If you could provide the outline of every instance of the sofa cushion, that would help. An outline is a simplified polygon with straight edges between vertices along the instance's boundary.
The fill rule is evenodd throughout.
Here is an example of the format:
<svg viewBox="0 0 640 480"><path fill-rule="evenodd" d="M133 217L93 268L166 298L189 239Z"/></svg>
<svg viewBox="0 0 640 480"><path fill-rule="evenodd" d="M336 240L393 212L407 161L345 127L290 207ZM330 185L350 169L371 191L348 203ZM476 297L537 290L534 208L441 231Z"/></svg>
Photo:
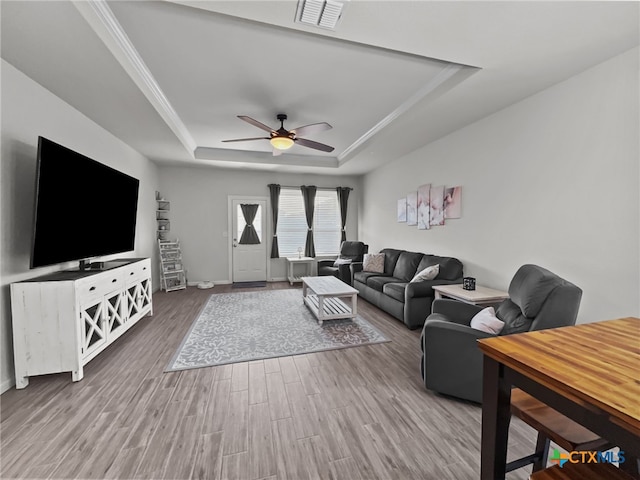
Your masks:
<svg viewBox="0 0 640 480"><path fill-rule="evenodd" d="M378 291L382 292L385 284L394 282L395 283L401 282L401 280L390 276L372 276L367 279L366 285Z"/></svg>
<svg viewBox="0 0 640 480"><path fill-rule="evenodd" d="M439 265L439 270L438 279L447 280L452 280L461 279L463 275L463 268L462 264L458 259L451 257L443 257L427 254L429 255L424 255L420 263L417 268L417 271L421 271L430 266L437 264Z"/></svg>
<svg viewBox="0 0 640 480"><path fill-rule="evenodd" d="M371 272L359 271L361 272L355 272L354 275L354 281L357 281L364 284L367 284L367 280L371 277L378 276L385 276L382 274Z"/></svg>
<svg viewBox="0 0 640 480"><path fill-rule="evenodd" d="M394 299L404 303L405 301L405 289L408 283L397 283L386 283L383 287L383 293Z"/></svg>
<svg viewBox="0 0 640 480"><path fill-rule="evenodd" d="M391 275L393 272L399 256L402 252L404 251L390 248L385 248L379 252L385 254L385 262L384 273Z"/></svg>
<svg viewBox="0 0 640 480"><path fill-rule="evenodd" d="M393 271L393 277L401 279L406 282L410 281L415 274L419 263L424 255L422 253L418 253L403 251L400 254Z"/></svg>

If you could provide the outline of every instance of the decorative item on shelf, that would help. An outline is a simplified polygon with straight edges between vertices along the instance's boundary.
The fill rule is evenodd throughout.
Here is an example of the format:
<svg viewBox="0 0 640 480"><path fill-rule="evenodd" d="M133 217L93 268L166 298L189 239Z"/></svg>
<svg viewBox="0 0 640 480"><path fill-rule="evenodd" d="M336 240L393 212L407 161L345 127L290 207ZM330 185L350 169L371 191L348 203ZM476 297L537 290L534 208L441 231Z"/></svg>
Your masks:
<svg viewBox="0 0 640 480"><path fill-rule="evenodd" d="M476 288L476 279L473 277L463 277L463 289L466 290L475 290Z"/></svg>
<svg viewBox="0 0 640 480"><path fill-rule="evenodd" d="M298 247L297 252L298 250L298 259L301 259L302 257L302 251L303 251L302 247Z"/></svg>
<svg viewBox="0 0 640 480"><path fill-rule="evenodd" d="M160 192L156 191L156 197L157 207L156 211L157 231L157 236L158 240L164 241L168 240L168 233L170 230L170 223L169 219L170 207L170 202L164 199Z"/></svg>

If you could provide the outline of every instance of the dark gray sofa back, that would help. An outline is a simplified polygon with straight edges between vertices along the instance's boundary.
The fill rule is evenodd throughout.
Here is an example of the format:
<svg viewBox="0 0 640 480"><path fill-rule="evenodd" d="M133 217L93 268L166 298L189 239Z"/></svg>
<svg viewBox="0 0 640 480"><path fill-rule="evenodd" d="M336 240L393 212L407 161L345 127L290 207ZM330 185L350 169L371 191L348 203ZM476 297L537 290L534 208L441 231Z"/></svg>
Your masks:
<svg viewBox="0 0 640 480"><path fill-rule="evenodd" d="M430 266L437 264L439 264L439 271L437 279L450 280L454 280L461 279L463 275L463 265L458 259L451 257L442 257L429 254L425 254L417 267L416 271L419 272Z"/></svg>
<svg viewBox="0 0 640 480"><path fill-rule="evenodd" d="M396 265L398 259L403 250L399 250L390 248L386 248L379 251L385 254L384 267L384 273L390 275L392 274Z"/></svg>
<svg viewBox="0 0 640 480"><path fill-rule="evenodd" d="M408 282L415 276L417 268L424 255L421 253L402 251L399 256L392 274L393 277Z"/></svg>

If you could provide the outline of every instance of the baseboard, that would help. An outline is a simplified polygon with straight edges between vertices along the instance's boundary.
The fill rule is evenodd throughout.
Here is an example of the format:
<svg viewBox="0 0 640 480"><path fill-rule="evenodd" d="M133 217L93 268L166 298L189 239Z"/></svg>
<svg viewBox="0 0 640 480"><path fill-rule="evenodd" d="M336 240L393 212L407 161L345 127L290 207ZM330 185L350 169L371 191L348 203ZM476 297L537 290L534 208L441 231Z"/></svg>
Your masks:
<svg viewBox="0 0 640 480"><path fill-rule="evenodd" d="M214 285L220 285L231 284L232 282L228 280L219 280L217 281L213 281ZM187 286L197 286L202 281L189 281L188 283L187 281Z"/></svg>
<svg viewBox="0 0 640 480"><path fill-rule="evenodd" d="M0 394L1 394L9 390L13 387L15 386L15 380L12 378L0 383Z"/></svg>
<svg viewBox="0 0 640 480"><path fill-rule="evenodd" d="M213 281L214 285L229 285L233 283L232 281L228 280L216 280L218 281ZM268 282L278 282L287 281L289 280L285 277L278 277L274 278L271 278L266 281ZM202 281L191 281L187 282L188 287L189 286L196 286Z"/></svg>

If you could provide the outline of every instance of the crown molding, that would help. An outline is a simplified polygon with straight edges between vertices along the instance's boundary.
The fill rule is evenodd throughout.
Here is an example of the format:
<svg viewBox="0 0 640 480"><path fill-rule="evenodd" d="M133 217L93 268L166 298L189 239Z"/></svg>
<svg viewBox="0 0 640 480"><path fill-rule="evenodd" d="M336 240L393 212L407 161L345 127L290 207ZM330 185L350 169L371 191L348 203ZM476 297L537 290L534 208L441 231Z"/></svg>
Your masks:
<svg viewBox="0 0 640 480"><path fill-rule="evenodd" d="M197 146L187 128L173 107L123 29L105 0L81 0L72 2L83 17L131 78L183 145L192 157Z"/></svg>
<svg viewBox="0 0 640 480"><path fill-rule="evenodd" d="M275 157L269 152L243 151L206 147L196 147L194 154L195 159L200 160L214 160L230 162L261 164L301 166L332 168L338 168L339 164L337 157L305 155L285 154Z"/></svg>

